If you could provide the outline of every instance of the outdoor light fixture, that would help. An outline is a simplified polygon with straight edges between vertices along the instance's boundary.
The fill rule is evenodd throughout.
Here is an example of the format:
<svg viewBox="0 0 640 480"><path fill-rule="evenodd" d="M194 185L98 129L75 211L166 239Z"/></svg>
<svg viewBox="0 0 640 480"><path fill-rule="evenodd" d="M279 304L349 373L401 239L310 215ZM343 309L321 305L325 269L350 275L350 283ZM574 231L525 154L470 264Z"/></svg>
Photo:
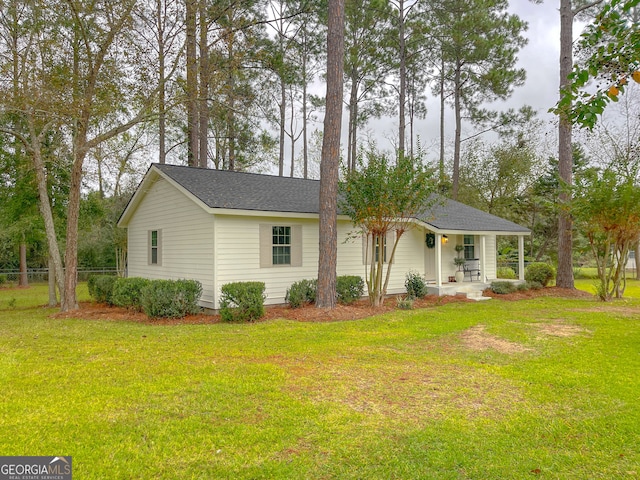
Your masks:
<svg viewBox="0 0 640 480"><path fill-rule="evenodd" d="M442 238L442 244L446 244L448 241L448 239L447 235L443 235Z"/></svg>

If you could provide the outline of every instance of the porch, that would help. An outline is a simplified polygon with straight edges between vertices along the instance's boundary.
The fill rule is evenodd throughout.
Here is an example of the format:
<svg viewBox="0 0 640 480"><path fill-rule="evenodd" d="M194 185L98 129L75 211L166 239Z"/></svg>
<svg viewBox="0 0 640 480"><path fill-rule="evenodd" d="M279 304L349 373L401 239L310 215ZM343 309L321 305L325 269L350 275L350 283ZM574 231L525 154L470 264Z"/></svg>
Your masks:
<svg viewBox="0 0 640 480"><path fill-rule="evenodd" d="M490 287L490 283L479 281L472 281L470 282L463 282L459 283L455 282L436 284L436 282L428 282L427 286L429 294L434 294L440 296L448 295L450 296L454 296L458 294L464 294L468 298L476 300L487 300L491 297L483 297L481 292Z"/></svg>

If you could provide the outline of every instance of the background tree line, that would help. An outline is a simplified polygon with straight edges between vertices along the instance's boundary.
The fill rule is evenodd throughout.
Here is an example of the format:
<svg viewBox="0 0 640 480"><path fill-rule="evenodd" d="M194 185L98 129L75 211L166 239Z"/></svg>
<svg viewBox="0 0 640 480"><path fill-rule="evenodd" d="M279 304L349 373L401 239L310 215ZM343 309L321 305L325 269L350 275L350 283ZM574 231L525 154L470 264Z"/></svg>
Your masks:
<svg viewBox="0 0 640 480"><path fill-rule="evenodd" d="M52 266L63 309L75 308L76 271L93 233L113 224L113 218L151 158L203 168L270 170L277 167L278 174L307 177L315 172L319 152L317 119L323 114L325 100L318 92L325 73L327 5L323 0L249 0L226 2L212 0L99 0L89 3L74 0L32 1L1 0L0 5L0 178L2 237L7 244L20 245L18 258ZM440 98L440 145L437 159L441 189L455 198L508 217L522 211L550 229L558 212L540 207L532 192L548 196L546 201L553 204L553 164L545 165L531 140L519 134L534 114L527 106L518 111L491 110L491 102L509 97L513 89L524 82L526 72L516 67L517 53L525 43L526 22L507 11L507 0L347 0L344 9L344 103L348 136L343 162L354 169L363 130L371 119L385 115L397 118L397 154L412 156L419 140L415 122L426 115L425 99L428 94ZM465 166L463 149L473 140L462 138L462 122L475 126L478 133L494 130L504 136L502 145L472 151ZM513 175L511 188L491 188L489 177L473 179L473 168L497 168L495 183ZM453 154L446 156L445 109L454 109ZM533 171L547 173L550 186L521 185ZM553 250L551 245L538 245L533 240L530 247L532 256ZM584 2L574 9L574 15L600 2ZM105 232L94 234L93 240L113 237Z"/></svg>

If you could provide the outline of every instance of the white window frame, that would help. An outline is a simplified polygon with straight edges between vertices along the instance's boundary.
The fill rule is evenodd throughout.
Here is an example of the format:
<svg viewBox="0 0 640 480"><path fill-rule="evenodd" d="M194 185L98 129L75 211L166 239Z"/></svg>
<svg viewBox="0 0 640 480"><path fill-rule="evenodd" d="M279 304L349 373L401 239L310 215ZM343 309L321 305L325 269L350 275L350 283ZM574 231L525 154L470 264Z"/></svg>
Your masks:
<svg viewBox="0 0 640 480"><path fill-rule="evenodd" d="M466 259L476 259L475 250L475 235L463 235L464 257ZM467 243L469 239L473 243Z"/></svg>
<svg viewBox="0 0 640 480"><path fill-rule="evenodd" d="M154 230L148 230L148 239L147 243L148 249L148 265L153 266L162 266L162 229L156 229ZM155 236L156 244L153 246L154 234L155 232ZM155 262L154 259L154 251L155 253Z"/></svg>
<svg viewBox="0 0 640 480"><path fill-rule="evenodd" d="M260 268L282 268L301 267L303 263L302 258L302 225L298 225L285 223L274 223L270 224L259 224L260 262ZM275 234L274 236L275 229L282 227L290 230L290 244L283 244L274 242ZM274 255L277 249L283 247L289 247L290 253L290 263L274 263Z"/></svg>

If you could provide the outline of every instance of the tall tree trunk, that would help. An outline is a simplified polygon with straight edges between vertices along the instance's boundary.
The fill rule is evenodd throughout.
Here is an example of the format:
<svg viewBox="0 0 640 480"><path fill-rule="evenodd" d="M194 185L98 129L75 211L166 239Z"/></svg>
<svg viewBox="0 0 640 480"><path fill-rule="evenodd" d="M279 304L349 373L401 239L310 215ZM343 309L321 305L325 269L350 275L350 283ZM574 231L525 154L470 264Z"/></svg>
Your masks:
<svg viewBox="0 0 640 480"><path fill-rule="evenodd" d="M280 120L279 143L279 176L283 177L284 173L284 158L285 136L286 107L286 87L284 79L280 77L280 103L279 108Z"/></svg>
<svg viewBox="0 0 640 480"><path fill-rule="evenodd" d="M306 54L302 56L302 106L303 128L303 178L308 179L308 145L307 130L308 126L307 111L307 58ZM305 27L304 38L305 43L306 41L306 29Z"/></svg>
<svg viewBox="0 0 640 480"><path fill-rule="evenodd" d="M85 126L82 125L75 141L74 150L74 159L70 179L70 183L67 213L67 223L65 257L64 286L65 295L61 303L61 311L67 311L78 309L76 294L77 280L78 254L78 233L82 172L86 151L85 147L86 143L86 135Z"/></svg>
<svg viewBox="0 0 640 480"><path fill-rule="evenodd" d="M461 66L459 62L456 65L454 84L454 89L455 87L454 98L455 126L454 151L454 156L452 182L452 199L457 200L459 185L460 157L461 143L461 101L460 97L461 91Z"/></svg>
<svg viewBox="0 0 640 480"><path fill-rule="evenodd" d="M556 283L558 287L567 288L574 288L572 253L572 219L569 213L564 209L560 209L559 219L558 254L558 266ZM560 0L560 90L564 90L568 84L568 77L572 68L572 35L573 17L571 0ZM572 150L572 126L567 115L561 112L559 118L559 174L561 181L570 186L572 182L573 159ZM561 188L559 195L560 204L566 205L571 197L566 188Z"/></svg>
<svg viewBox="0 0 640 480"><path fill-rule="evenodd" d="M344 44L344 0L328 0L328 9L326 103L322 152L319 204L319 253L318 286L316 304L318 308L336 308L337 239L337 195L339 172L340 146L343 92Z"/></svg>
<svg viewBox="0 0 640 480"><path fill-rule="evenodd" d="M399 23L398 27L399 35L399 56L400 60L399 71L400 80L399 93L399 125L398 148L398 154L401 159L404 155L405 145L405 120L406 74L406 51L405 32L404 9L404 0L399 0L398 5L398 19Z"/></svg>
<svg viewBox="0 0 640 480"><path fill-rule="evenodd" d="M198 154L199 140L198 91L198 73L196 32L197 20L198 0L186 0L185 18L186 24L186 82L187 106L188 166L198 166L199 162L199 152Z"/></svg>
<svg viewBox="0 0 640 480"><path fill-rule="evenodd" d="M439 180L441 189L445 182L445 105L445 70L444 55L441 62L441 70L439 86L440 86L440 142L439 165Z"/></svg>
<svg viewBox="0 0 640 480"><path fill-rule="evenodd" d="M158 107L159 153L159 163L164 164L166 160L166 84L165 64L166 60L165 55L164 32L164 21L162 7L162 0L156 0L156 25L158 33L158 64L159 84Z"/></svg>
<svg viewBox="0 0 640 480"><path fill-rule="evenodd" d="M228 87L227 102L227 125L228 159L228 170L233 171L236 169L235 161L236 159L235 144L236 140L235 121L235 67L233 66L234 58L234 32L230 28L227 33L228 39L227 52L230 69L228 73L227 83Z"/></svg>
<svg viewBox="0 0 640 480"><path fill-rule="evenodd" d="M56 286L55 277L56 273L54 263L52 260L51 254L48 257L48 304L50 307L54 307L58 305L58 301L56 293Z"/></svg>
<svg viewBox="0 0 640 480"><path fill-rule="evenodd" d="M30 136L32 161L33 162L38 192L38 206L43 219L46 235L49 254L55 268L55 278L62 301L65 297L62 258L60 254L48 190L46 174L40 146L41 142L41 136L36 133L34 119L29 111L27 118ZM46 131L46 126L42 132Z"/></svg>
<svg viewBox="0 0 640 480"><path fill-rule="evenodd" d="M349 100L348 136L349 138L347 160L347 165L349 170L356 170L357 146L357 128L358 122L357 118L358 114L358 71L354 68L351 73L351 86Z"/></svg>
<svg viewBox="0 0 640 480"><path fill-rule="evenodd" d="M200 72L198 111L199 119L199 127L198 131L199 137L199 147L198 151L199 155L198 166L204 168L208 168L208 141L209 119L208 99L209 95L209 58L208 35L206 8L207 4L205 0L200 0L199 2L200 52L199 60Z"/></svg>
<svg viewBox="0 0 640 480"><path fill-rule="evenodd" d="M22 287L27 287L29 284L28 280L27 261L27 246L24 237L19 246L19 276L18 285Z"/></svg>

